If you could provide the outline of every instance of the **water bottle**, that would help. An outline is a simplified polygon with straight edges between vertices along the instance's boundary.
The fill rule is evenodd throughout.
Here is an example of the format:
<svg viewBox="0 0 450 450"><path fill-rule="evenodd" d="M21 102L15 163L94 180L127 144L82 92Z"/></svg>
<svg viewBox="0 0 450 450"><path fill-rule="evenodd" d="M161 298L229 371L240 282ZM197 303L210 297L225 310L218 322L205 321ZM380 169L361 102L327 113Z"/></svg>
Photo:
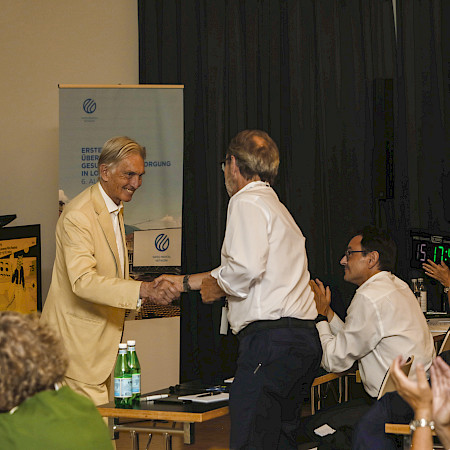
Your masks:
<svg viewBox="0 0 450 450"><path fill-rule="evenodd" d="M420 292L418 286L418 280L414 278L412 279L411 280L412 286L412 290L420 306Z"/></svg>
<svg viewBox="0 0 450 450"><path fill-rule="evenodd" d="M426 312L427 310L427 292L425 287L423 278L418 278L418 287L420 294L420 304L422 312Z"/></svg>
<svg viewBox="0 0 450 450"><path fill-rule="evenodd" d="M128 350L127 348L128 363L132 376L132 404L140 404L141 386L141 370L135 347L135 340L128 340L127 342Z"/></svg>
<svg viewBox="0 0 450 450"><path fill-rule="evenodd" d="M123 343L119 343L119 351L114 371L114 400L116 408L131 408L132 402L132 376L130 368L128 367L127 344Z"/></svg>

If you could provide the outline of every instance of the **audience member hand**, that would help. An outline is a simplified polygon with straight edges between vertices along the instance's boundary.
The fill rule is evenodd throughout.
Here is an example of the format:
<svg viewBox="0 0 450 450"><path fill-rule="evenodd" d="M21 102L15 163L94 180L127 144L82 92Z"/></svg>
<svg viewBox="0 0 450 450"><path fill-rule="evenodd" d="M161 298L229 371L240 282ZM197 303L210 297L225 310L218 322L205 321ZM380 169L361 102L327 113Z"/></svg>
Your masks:
<svg viewBox="0 0 450 450"><path fill-rule="evenodd" d="M394 383L399 394L412 408L414 410L416 418L424 418L427 420L432 420L432 404L433 398L431 389L426 377L425 371L423 365L418 362L416 366L416 375L417 381L413 381L408 378L401 369L402 358L399 354L394 360L391 366L391 372Z"/></svg>
<svg viewBox="0 0 450 450"><path fill-rule="evenodd" d="M310 285L313 291L314 295L314 301L315 301L318 313L319 314L327 316L329 312L330 308L331 300L331 292L329 286L325 287L321 281L316 278L316 280L310 280Z"/></svg>
<svg viewBox="0 0 450 450"><path fill-rule="evenodd" d="M180 292L173 283L167 280L164 280L157 283L153 282L144 282L141 284L140 295L144 302L161 305L166 305L171 303L174 299L179 298Z"/></svg>
<svg viewBox="0 0 450 450"><path fill-rule="evenodd" d="M202 298L203 303L211 303L220 298L226 296L226 293L222 290L218 284L216 279L210 275L203 278L200 291Z"/></svg>
<svg viewBox="0 0 450 450"><path fill-rule="evenodd" d="M445 287L450 287L450 269L442 260L439 266L428 258L427 263L423 263L423 268L426 274L431 277L437 280Z"/></svg>
<svg viewBox="0 0 450 450"><path fill-rule="evenodd" d="M432 412L436 427L436 430L440 439L445 448L450 448L450 368L442 358L438 357L434 361L430 370L431 374L431 378L433 399L433 405Z"/></svg>
<svg viewBox="0 0 450 450"><path fill-rule="evenodd" d="M183 275L177 275L163 274L154 280L155 286L156 287L158 287L160 283L164 282L162 281L167 281L173 284L176 289L177 289L179 293L184 291L183 286Z"/></svg>

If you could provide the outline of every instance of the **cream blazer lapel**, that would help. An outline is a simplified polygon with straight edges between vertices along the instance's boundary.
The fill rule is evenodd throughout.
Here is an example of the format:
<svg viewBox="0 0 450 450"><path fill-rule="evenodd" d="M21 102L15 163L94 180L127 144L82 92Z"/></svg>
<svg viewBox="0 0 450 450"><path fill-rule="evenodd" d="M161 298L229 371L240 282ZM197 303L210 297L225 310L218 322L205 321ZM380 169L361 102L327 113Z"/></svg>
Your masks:
<svg viewBox="0 0 450 450"><path fill-rule="evenodd" d="M116 265L117 275L118 278L122 278L122 272L120 269L120 260L113 226L110 214L108 210L101 194L97 183L91 189L91 197L94 208L98 218L98 222L105 236L111 251L113 254ZM122 239L124 239L124 234L123 225L121 225L122 235Z"/></svg>
<svg viewBox="0 0 450 450"><path fill-rule="evenodd" d="M124 208L122 208L119 213L119 221L121 232L123 244L124 252L124 278L127 279L129 278L129 267L128 252L126 242L126 238L124 224L124 219L123 214Z"/></svg>

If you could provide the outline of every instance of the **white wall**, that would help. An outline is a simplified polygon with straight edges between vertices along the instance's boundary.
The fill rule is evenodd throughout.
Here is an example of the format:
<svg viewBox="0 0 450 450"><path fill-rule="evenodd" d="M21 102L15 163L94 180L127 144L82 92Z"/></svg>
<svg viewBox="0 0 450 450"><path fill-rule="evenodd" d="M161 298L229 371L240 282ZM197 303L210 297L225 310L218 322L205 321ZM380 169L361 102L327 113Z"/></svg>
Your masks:
<svg viewBox="0 0 450 450"><path fill-rule="evenodd" d="M45 300L51 279L51 272L55 254L55 228L58 215L58 110L58 84L138 84L138 31L137 0L0 0L0 157L1 176L0 215L17 213L17 218L10 226L41 224L43 300ZM126 326L126 336L136 339L143 372L143 386L147 391L178 382L179 318L128 322Z"/></svg>
<svg viewBox="0 0 450 450"><path fill-rule="evenodd" d="M55 241L54 234L58 211L58 84L138 84L138 33L137 0L0 0L0 81L1 179L0 214L17 214L17 218L11 225L41 224L43 301L47 295L55 252Z"/></svg>

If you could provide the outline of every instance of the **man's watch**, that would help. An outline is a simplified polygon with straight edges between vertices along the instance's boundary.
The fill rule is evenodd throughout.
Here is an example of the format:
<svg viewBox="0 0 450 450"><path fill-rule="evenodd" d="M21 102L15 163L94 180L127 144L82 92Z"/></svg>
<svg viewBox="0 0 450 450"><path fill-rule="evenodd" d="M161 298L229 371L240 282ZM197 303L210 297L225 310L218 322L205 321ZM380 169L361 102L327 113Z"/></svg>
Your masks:
<svg viewBox="0 0 450 450"><path fill-rule="evenodd" d="M190 275L186 274L183 278L183 292L187 292L191 291L191 287L189 283L189 281Z"/></svg>
<svg viewBox="0 0 450 450"><path fill-rule="evenodd" d="M315 321L316 324L322 321L328 321L327 316L320 314L318 314L314 321Z"/></svg>
<svg viewBox="0 0 450 450"><path fill-rule="evenodd" d="M415 431L417 428L424 427L430 427L432 431L433 430L435 429L435 424L433 420L429 421L424 418L420 418L422 419L415 419L411 421L409 425L411 431Z"/></svg>

